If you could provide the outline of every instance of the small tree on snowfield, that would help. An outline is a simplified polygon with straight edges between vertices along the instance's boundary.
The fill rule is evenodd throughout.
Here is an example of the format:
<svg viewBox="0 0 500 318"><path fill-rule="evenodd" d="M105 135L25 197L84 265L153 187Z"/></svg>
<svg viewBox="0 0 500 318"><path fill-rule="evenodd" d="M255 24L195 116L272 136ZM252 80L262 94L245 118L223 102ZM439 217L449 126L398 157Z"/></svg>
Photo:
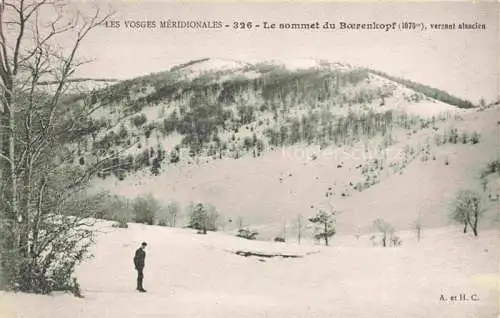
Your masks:
<svg viewBox="0 0 500 318"><path fill-rule="evenodd" d="M480 137L479 133L478 133L474 131L471 136L469 140L472 144L476 144L479 143L480 139Z"/></svg>
<svg viewBox="0 0 500 318"><path fill-rule="evenodd" d="M207 234L208 231L217 231L221 225L223 219L217 211L215 206L208 204L199 203L195 204L191 204L187 207L187 211L188 223L187 227L198 230L198 233Z"/></svg>
<svg viewBox="0 0 500 318"><path fill-rule="evenodd" d="M302 219L302 215L300 213L297 217L297 240L298 244L301 244L302 235L303 233L304 227Z"/></svg>
<svg viewBox="0 0 500 318"><path fill-rule="evenodd" d="M479 104L480 108L484 108L486 106L486 102L484 98L482 98L479 100Z"/></svg>
<svg viewBox="0 0 500 318"><path fill-rule="evenodd" d="M394 229L389 223L382 219L377 219L373 222L375 227L382 235L381 240L383 248L384 247L386 247L390 241L391 238L394 232Z"/></svg>
<svg viewBox="0 0 500 318"><path fill-rule="evenodd" d="M150 170L151 172L154 176L158 176L160 174L161 164L159 159L154 157L152 165Z"/></svg>
<svg viewBox="0 0 500 318"><path fill-rule="evenodd" d="M422 223L420 219L417 219L415 223L414 222L414 226L417 236L417 241L420 242L422 231Z"/></svg>
<svg viewBox="0 0 500 318"><path fill-rule="evenodd" d="M191 212L189 223L189 227L198 230L198 232L203 234L207 234L207 233L208 214L206 209L203 204L199 203L193 207L193 208Z"/></svg>
<svg viewBox="0 0 500 318"><path fill-rule="evenodd" d="M453 206L452 212L450 216L453 220L463 224L464 228L463 232L466 233L469 225L473 231L474 236L478 236L478 223L483 211L482 212L480 195L474 191L467 189L463 190L460 190L457 192Z"/></svg>
<svg viewBox="0 0 500 318"><path fill-rule="evenodd" d="M179 214L180 208L179 204L176 202L171 202L167 207L168 214L170 218L169 223L171 227L176 227L176 223L178 214Z"/></svg>
<svg viewBox="0 0 500 318"><path fill-rule="evenodd" d="M333 236L336 232L334 225L335 223L335 212L326 212L320 209L317 214L313 217L308 220L317 226L316 231L314 237L319 240L324 239L325 241L325 245L328 247L329 243L328 239Z"/></svg>

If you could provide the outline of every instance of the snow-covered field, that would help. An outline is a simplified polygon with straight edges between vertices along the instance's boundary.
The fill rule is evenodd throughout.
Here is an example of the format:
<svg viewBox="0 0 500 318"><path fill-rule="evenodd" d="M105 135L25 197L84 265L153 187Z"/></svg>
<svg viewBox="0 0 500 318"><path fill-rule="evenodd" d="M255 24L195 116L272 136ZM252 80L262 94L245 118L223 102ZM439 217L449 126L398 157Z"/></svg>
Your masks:
<svg viewBox="0 0 500 318"><path fill-rule="evenodd" d="M95 257L79 267L77 272L86 298L80 299L69 295L57 294L50 296L4 293L0 298L0 318L26 317L35 318L128 317L132 318L151 317L311 317L396 318L428 317L445 318L476 317L480 318L497 317L499 300L498 245L500 232L496 230L482 231L479 238L461 234L459 228L443 228L424 231L421 241L417 242L413 233L402 233L403 245L398 248L373 247L367 235L357 239L351 236L333 237L331 247L248 241L221 233L210 233L205 236L186 230L132 224L128 229L104 228L93 251ZM135 291L135 274L132 263L133 252L143 240L148 241L145 275L145 286L149 293L142 294ZM231 252L245 250L294 253L303 258L274 258L242 257ZM475 301L444 301L439 299L461 294L480 299Z"/></svg>

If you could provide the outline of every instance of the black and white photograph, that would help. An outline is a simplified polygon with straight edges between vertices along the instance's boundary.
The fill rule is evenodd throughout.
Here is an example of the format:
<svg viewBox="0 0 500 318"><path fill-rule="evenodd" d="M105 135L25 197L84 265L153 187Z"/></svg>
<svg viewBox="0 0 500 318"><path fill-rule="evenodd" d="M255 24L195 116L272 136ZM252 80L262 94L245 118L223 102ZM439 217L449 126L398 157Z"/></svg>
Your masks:
<svg viewBox="0 0 500 318"><path fill-rule="evenodd" d="M0 318L495 318L500 317L500 62L499 5L497 1L358 1L286 1L61 0L0 0Z"/></svg>

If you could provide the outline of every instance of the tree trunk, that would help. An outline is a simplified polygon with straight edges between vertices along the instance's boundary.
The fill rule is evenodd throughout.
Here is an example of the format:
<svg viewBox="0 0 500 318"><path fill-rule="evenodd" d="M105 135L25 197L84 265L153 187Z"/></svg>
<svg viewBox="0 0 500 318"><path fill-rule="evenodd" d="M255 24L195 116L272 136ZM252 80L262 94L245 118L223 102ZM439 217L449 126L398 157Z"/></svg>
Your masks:
<svg viewBox="0 0 500 318"><path fill-rule="evenodd" d="M32 230L33 236L33 243L30 247L30 257L35 258L38 252L37 248L38 240L38 236L40 233L39 227L42 214L42 207L43 197L45 189L46 184L44 179L42 179L38 193L38 196L36 206L36 212L33 221L33 226Z"/></svg>
<svg viewBox="0 0 500 318"><path fill-rule="evenodd" d="M12 258L4 264L7 275L10 279L20 269L17 265L18 255L18 250L21 246L21 230L23 227L23 221L19 213L17 179L17 163L15 142L16 142L16 120L15 116L16 108L14 94L14 80L12 74L4 74L7 79L5 82L4 97L2 101L3 111L2 117L0 121L2 136L0 153L5 157L0 160L5 163L0 168L2 171L2 179L0 181L4 186L3 190L4 196L3 198L5 206L2 217L5 219L6 226L1 249L12 252L9 257Z"/></svg>
<svg viewBox="0 0 500 318"><path fill-rule="evenodd" d="M327 224L326 222L324 225L325 226L324 231L325 243L327 247L329 245L328 240Z"/></svg>
<svg viewBox="0 0 500 318"><path fill-rule="evenodd" d="M7 201L11 209L11 215L16 223L15 230L15 235L16 235L14 243L16 248L21 246L21 229L24 221L19 214L18 200L17 173L15 150L16 125L15 118L16 107L14 97L14 82L11 87L9 87L11 93L7 95L7 104L9 109L6 109L9 127L7 135L8 141L8 156L11 161L9 172L10 183L7 183L7 187L11 188L6 190L11 194Z"/></svg>
<svg viewBox="0 0 500 318"><path fill-rule="evenodd" d="M471 225L471 227L473 231L475 237L479 236L478 235L478 224L479 214L477 210L475 210L474 213L474 221Z"/></svg>
<svg viewBox="0 0 500 318"><path fill-rule="evenodd" d="M286 241L286 234L287 236L286 229L286 218L285 218L283 226L283 237Z"/></svg>
<svg viewBox="0 0 500 318"><path fill-rule="evenodd" d="M301 242L301 232L302 228L301 221L301 217L299 214L298 221L298 244L302 243Z"/></svg>
<svg viewBox="0 0 500 318"><path fill-rule="evenodd" d="M31 134L30 129L27 129L25 142L27 143L26 153L26 157L23 164L23 178L22 197L20 210L22 221L22 225L20 237L20 252L23 257L28 257L30 248L29 245L30 218L29 220L30 210L30 206L32 194L32 167L31 150L29 145L31 144Z"/></svg>
<svg viewBox="0 0 500 318"><path fill-rule="evenodd" d="M467 221L464 221L464 228L463 232L464 234L467 233L467 225L468 225Z"/></svg>

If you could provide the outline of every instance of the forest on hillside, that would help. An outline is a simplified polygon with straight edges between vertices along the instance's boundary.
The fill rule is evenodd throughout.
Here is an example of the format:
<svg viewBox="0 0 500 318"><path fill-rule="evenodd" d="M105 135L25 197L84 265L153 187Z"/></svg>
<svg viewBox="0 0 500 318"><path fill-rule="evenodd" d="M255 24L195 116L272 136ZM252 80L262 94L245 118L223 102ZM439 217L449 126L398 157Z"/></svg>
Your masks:
<svg viewBox="0 0 500 318"><path fill-rule="evenodd" d="M130 173L147 167L154 175L158 175L162 166L174 164L187 158L181 154L187 149L188 161L203 157L215 160L225 158L237 159L248 154L254 157L261 156L264 151L297 144L317 144L322 147L351 145L363 139L381 136L387 146L391 144L393 128L399 128L412 132L426 128L436 122L437 118L426 119L399 113L390 110L379 112L369 109L366 105L384 106L387 99L391 97L396 87L385 84L381 86L370 85L370 73L379 75L413 89L418 93L404 97L410 102L417 102L423 98L433 98L464 107L470 107L467 103L444 92L419 84L391 77L382 73L366 69L354 68L345 70L309 69L292 71L278 65L266 64L246 65L244 71L258 72L260 76L252 78L230 71L208 72L191 79L182 78L180 71L201 61L192 61L170 71L152 74L112 85L100 90L96 90L84 99L84 103L107 107L118 113L118 119L102 118L92 118L81 131L92 137L91 146L85 141L78 146L78 164L84 164L89 159L87 154L94 156L110 153L106 169L98 175L103 178L113 174L122 180ZM164 149L158 138L166 138L173 135L181 135L181 142L171 149ZM154 120L149 120L142 110L148 107L163 107L163 115ZM120 148L135 147L142 150L133 154L118 154ZM157 146L145 146L154 135L157 139ZM345 115L334 114L333 109L349 109ZM357 112L350 110L353 105L361 105L364 111ZM68 102L81 103L74 95Z"/></svg>

